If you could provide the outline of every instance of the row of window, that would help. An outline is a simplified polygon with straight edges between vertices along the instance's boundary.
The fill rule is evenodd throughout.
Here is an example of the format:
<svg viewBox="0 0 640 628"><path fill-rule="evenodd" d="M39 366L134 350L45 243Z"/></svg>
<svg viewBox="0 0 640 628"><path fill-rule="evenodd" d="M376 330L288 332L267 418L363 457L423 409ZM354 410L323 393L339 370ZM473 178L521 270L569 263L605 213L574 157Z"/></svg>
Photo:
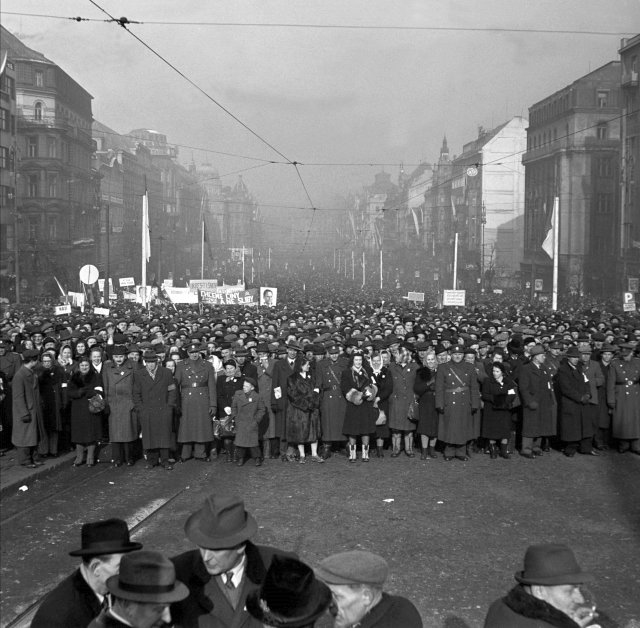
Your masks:
<svg viewBox="0 0 640 628"><path fill-rule="evenodd" d="M527 150L532 150L552 143L558 140L558 132L556 127L552 129L546 130L541 133L527 135ZM607 122L599 122L595 128L595 137L599 140L606 140L609 136ZM565 134L559 138L561 140L569 137L569 126L565 125Z"/></svg>
<svg viewBox="0 0 640 628"><path fill-rule="evenodd" d="M571 105L570 98L572 92L566 92L532 111L530 115L530 126L542 124L546 121L557 116L570 109ZM611 106L611 94L609 89L595 89L593 105L597 108L601 109Z"/></svg>
<svg viewBox="0 0 640 628"><path fill-rule="evenodd" d="M0 130L10 132L8 133L15 134L16 132L16 119L15 115L12 115L8 109L0 107Z"/></svg>
<svg viewBox="0 0 640 628"><path fill-rule="evenodd" d="M42 233L46 234L48 240L57 240L59 236L59 220L57 215L48 215L44 223L45 229L43 233L43 221L40 216L29 216L26 221L27 239L31 242L38 242L41 238Z"/></svg>

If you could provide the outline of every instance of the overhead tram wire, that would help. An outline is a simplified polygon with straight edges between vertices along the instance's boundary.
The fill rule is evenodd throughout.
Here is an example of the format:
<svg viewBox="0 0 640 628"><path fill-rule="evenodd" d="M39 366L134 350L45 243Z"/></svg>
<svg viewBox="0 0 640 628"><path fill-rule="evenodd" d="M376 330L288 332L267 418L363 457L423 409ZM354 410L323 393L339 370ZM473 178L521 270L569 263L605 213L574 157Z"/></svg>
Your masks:
<svg viewBox="0 0 640 628"><path fill-rule="evenodd" d="M103 19L19 12L3 11L5 15L11 15L65 20L95 22L116 22L123 26L127 24L133 24L153 26L202 26L244 28L279 28L337 30L408 31L459 32L517 33L534 34L580 35L591 36L614 36L618 37L635 34L635 31L611 31L567 29L520 28L498 27L465 27L443 26L396 25L338 24L330 24L263 22L222 22L200 21L172 21L152 20L136 21L109 16L108 20ZM100 9L106 14L106 10Z"/></svg>
<svg viewBox="0 0 640 628"><path fill-rule="evenodd" d="M286 161L286 162L294 167L307 197L314 212L310 223L309 232L312 226L315 213L315 205L311 198L307 187L298 168L298 162L291 160L273 145L241 120L227 108L218 101L152 47L126 27L131 23L126 17L116 18L103 8L94 0L89 0L89 2L112 20L118 24L148 50L177 73L191 85L239 124ZM308 240L309 234L308 232L302 251L304 252Z"/></svg>

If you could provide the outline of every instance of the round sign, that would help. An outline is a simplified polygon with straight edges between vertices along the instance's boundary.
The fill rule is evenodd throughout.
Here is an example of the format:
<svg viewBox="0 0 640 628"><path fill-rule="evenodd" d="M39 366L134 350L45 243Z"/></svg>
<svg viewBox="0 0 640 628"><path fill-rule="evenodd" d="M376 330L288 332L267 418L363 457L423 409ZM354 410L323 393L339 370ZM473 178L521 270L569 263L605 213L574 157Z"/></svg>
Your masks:
<svg viewBox="0 0 640 628"><path fill-rule="evenodd" d="M81 282L85 284L90 285L94 283L98 280L99 272L97 268L93 265L87 264L82 267L79 272L79 277Z"/></svg>
<svg viewBox="0 0 640 628"><path fill-rule="evenodd" d="M468 167L466 171L467 176L472 177L473 177L477 176L478 172L478 170L476 167L472 166L470 167Z"/></svg>

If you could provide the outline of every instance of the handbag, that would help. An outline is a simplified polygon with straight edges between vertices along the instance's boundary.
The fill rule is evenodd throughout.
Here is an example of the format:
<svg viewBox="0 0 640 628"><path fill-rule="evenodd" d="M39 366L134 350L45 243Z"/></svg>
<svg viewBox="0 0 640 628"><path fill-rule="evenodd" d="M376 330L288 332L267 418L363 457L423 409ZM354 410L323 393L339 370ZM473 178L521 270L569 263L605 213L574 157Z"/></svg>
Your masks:
<svg viewBox="0 0 640 628"><path fill-rule="evenodd" d="M386 424L387 420L386 414L380 408L378 417L376 420L375 425L377 426L381 426Z"/></svg>
<svg viewBox="0 0 640 628"><path fill-rule="evenodd" d="M513 388L515 391L515 395L513 399L512 400L510 407L512 409L516 409L521 406L521 402L518 388L517 383L516 385L514 381Z"/></svg>
<svg viewBox="0 0 640 628"><path fill-rule="evenodd" d="M104 398L98 394L88 399L88 408L90 413L95 414L99 414L103 412L106 408L106 402Z"/></svg>
<svg viewBox="0 0 640 628"><path fill-rule="evenodd" d="M236 432L235 420L231 417L227 417L223 419L213 419L213 427L214 437L219 439L224 438L231 438L235 436Z"/></svg>
<svg viewBox="0 0 640 628"><path fill-rule="evenodd" d="M418 402L415 399L410 405L408 411L407 417L409 421L413 422L417 422L419 418Z"/></svg>

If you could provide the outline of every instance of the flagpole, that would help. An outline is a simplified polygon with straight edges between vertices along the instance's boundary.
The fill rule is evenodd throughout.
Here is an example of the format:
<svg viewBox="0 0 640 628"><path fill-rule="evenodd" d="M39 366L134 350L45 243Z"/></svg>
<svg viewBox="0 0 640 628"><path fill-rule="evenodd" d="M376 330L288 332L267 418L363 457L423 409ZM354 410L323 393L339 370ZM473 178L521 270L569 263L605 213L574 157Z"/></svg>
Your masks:
<svg viewBox="0 0 640 628"><path fill-rule="evenodd" d="M553 235L553 249L554 253L553 258L553 283L552 310L557 311L558 305L558 285L559 263L559 229L560 225L559 202L559 197L554 197L554 207L553 212L554 216Z"/></svg>
<svg viewBox="0 0 640 628"><path fill-rule="evenodd" d="M201 280L205 279L204 278L204 243L205 237L204 239L205 228L204 217L202 214L201 227Z"/></svg>
<svg viewBox="0 0 640 628"><path fill-rule="evenodd" d="M454 256L453 279L453 290L457 290L457 271L458 249L458 234L456 231L455 235L454 246Z"/></svg>
<svg viewBox="0 0 640 628"><path fill-rule="evenodd" d="M365 252L363 249L362 256L362 285L364 288L365 284L365 279L366 273L365 275L366 267L366 263Z"/></svg>
<svg viewBox="0 0 640 628"><path fill-rule="evenodd" d="M145 178L145 190L143 198L141 240L141 276L142 298L142 303L143 307L147 307L147 297L146 293L147 279L146 274L147 270L146 266L149 253L146 249L148 228L148 193L146 181L146 175Z"/></svg>

